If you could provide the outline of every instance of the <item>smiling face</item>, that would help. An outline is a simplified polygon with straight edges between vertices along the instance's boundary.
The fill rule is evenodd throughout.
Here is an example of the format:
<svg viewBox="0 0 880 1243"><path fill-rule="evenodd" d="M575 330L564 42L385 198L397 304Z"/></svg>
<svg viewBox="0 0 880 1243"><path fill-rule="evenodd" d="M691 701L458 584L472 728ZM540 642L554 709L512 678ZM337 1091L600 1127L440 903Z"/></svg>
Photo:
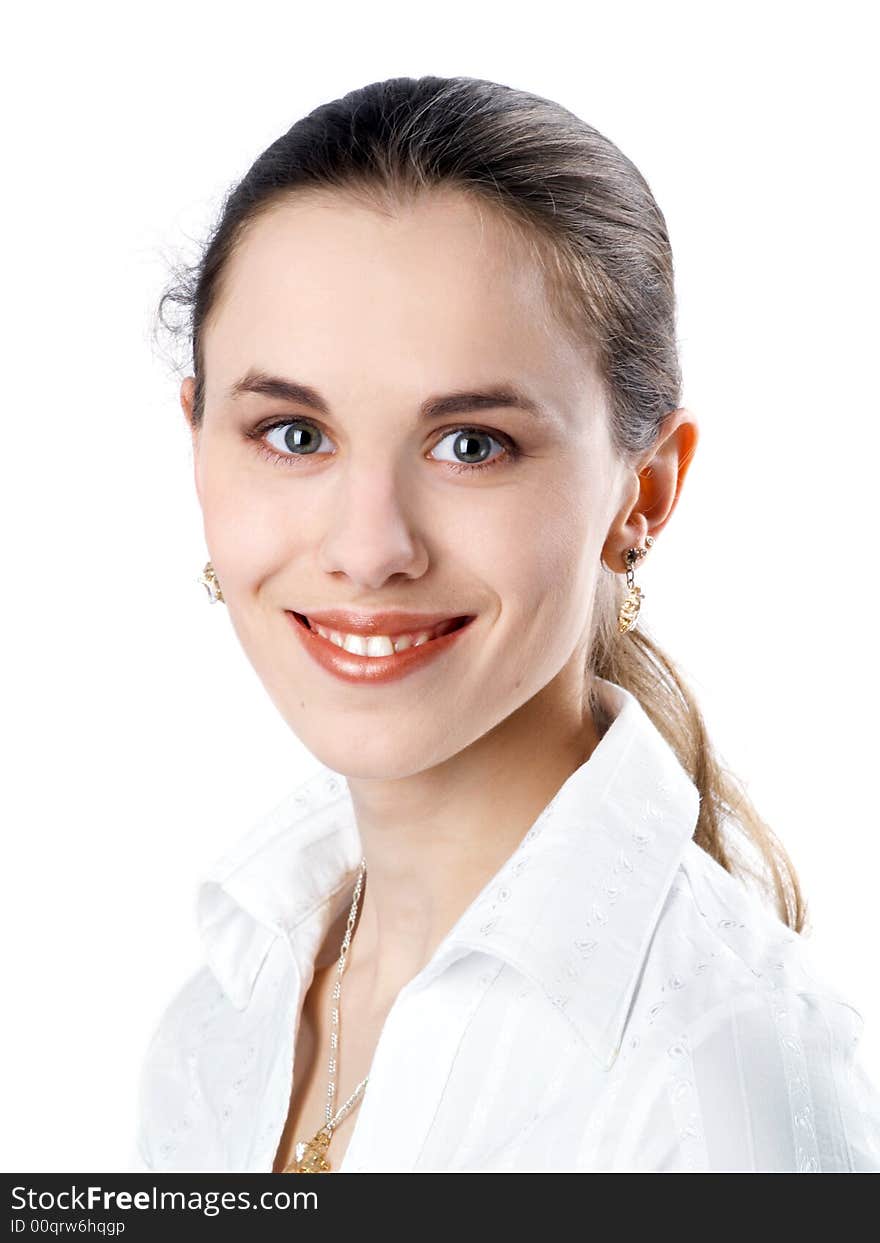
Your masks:
<svg viewBox="0 0 880 1243"><path fill-rule="evenodd" d="M194 462L207 544L238 639L281 715L311 753L347 777L396 778L427 770L464 750L490 731L511 728L524 708L552 720L581 709L585 639L605 540L620 501L623 466L612 449L603 397L592 359L553 323L539 270L513 231L462 195L433 192L389 217L330 193L292 198L254 223L226 270L219 301L202 334L206 383L203 424L194 431ZM340 676L308 650L315 640L292 617L338 609L472 616L474 620L432 659L418 661L406 675L380 680ZM503 388L525 397L529 410L494 399L428 408L428 400ZM241 382L261 374L309 388L309 393L284 390ZM180 399L191 419L193 381L186 379Z"/></svg>

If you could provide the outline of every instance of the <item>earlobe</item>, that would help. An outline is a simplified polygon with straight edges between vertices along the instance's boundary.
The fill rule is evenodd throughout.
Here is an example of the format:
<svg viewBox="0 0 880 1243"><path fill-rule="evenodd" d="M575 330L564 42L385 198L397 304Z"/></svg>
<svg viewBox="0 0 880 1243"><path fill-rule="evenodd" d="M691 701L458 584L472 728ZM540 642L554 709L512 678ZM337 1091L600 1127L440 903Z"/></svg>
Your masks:
<svg viewBox="0 0 880 1243"><path fill-rule="evenodd" d="M193 376L188 376L182 381L179 400L190 431L194 436L195 432L193 421L194 411L195 380Z"/></svg>

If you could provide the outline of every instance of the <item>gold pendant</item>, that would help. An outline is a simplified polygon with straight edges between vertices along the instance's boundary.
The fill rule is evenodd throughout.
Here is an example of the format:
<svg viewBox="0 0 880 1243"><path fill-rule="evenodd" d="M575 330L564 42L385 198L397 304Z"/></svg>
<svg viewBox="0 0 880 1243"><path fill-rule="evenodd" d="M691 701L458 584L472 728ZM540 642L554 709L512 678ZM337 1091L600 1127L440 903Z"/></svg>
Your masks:
<svg viewBox="0 0 880 1243"><path fill-rule="evenodd" d="M331 1171L331 1167L325 1156L332 1136L323 1128L308 1142L300 1141L295 1145L295 1161L288 1168L288 1172L303 1173L325 1173Z"/></svg>
<svg viewBox="0 0 880 1243"><path fill-rule="evenodd" d="M618 621L619 633L625 633L633 627L638 616L643 596L640 586L634 586L629 589L628 593L619 610Z"/></svg>

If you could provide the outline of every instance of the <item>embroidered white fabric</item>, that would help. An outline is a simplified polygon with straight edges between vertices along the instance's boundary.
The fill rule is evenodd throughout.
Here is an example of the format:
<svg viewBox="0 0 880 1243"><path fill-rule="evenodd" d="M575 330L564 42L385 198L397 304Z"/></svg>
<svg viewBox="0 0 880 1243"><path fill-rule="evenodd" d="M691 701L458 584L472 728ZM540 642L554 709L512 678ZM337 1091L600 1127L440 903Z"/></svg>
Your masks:
<svg viewBox="0 0 880 1243"><path fill-rule="evenodd" d="M598 688L612 723L589 759L566 780L509 857L441 943L431 960L399 993L380 1035L367 1086L339 1172L625 1172L867 1172L880 1170L880 1094L857 1058L863 1016L815 970L807 941L784 926L767 904L694 843L699 793L634 695L604 680ZM270 1172L290 1104L297 1024L316 955L331 923L349 903L362 850L346 781L322 767L254 826L199 887L197 907L206 963L180 990L162 1017L144 1060L132 1170ZM355 1085L339 1082L340 1100Z"/></svg>

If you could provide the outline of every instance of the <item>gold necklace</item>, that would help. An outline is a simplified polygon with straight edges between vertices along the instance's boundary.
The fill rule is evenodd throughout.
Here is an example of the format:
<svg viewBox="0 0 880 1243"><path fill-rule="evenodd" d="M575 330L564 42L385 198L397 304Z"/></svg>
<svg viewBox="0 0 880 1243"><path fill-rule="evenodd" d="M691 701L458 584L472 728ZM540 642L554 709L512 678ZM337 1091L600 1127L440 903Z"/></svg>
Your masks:
<svg viewBox="0 0 880 1243"><path fill-rule="evenodd" d="M311 1140L296 1142L294 1160L284 1167L283 1173L324 1173L332 1171L326 1155L335 1128L360 1100L368 1080L368 1075L360 1082L346 1101L334 1114L332 1108L336 1091L336 1060L339 1043L339 1000L341 993L341 981L366 872L366 860L362 858L337 967L337 976L332 995L329 1073L325 1122Z"/></svg>

